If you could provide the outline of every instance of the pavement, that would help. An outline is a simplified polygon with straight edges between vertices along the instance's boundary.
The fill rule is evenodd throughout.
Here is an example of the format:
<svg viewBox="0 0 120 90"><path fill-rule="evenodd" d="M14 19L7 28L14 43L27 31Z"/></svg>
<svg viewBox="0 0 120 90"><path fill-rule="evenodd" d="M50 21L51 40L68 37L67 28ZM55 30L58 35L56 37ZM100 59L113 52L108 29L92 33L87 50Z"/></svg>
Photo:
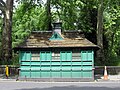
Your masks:
<svg viewBox="0 0 120 90"><path fill-rule="evenodd" d="M95 75L95 78L93 82L120 82L120 75L108 75L108 80L104 80L104 76L102 75ZM0 75L0 81L17 81L17 77L19 76L14 76L8 77L8 79L4 76L6 75Z"/></svg>
<svg viewBox="0 0 120 90"><path fill-rule="evenodd" d="M98 82L111 82L115 81L120 82L120 75L108 75L108 80L104 80L104 76L102 75L103 76L99 75L96 75L95 77L95 81Z"/></svg>

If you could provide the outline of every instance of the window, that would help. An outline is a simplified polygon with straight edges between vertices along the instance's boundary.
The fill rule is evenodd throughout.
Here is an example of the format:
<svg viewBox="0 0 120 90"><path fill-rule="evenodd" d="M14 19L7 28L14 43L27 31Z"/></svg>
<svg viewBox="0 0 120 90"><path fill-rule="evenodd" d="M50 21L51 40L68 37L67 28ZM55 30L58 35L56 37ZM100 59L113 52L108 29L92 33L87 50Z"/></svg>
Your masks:
<svg viewBox="0 0 120 90"><path fill-rule="evenodd" d="M79 49L74 49L72 55L72 60L75 61L77 60L81 60L81 54Z"/></svg>
<svg viewBox="0 0 120 90"><path fill-rule="evenodd" d="M52 55L52 60L60 60L60 53L58 52L53 52Z"/></svg>
<svg viewBox="0 0 120 90"><path fill-rule="evenodd" d="M39 52L36 52L32 53L31 61L32 60L40 60L40 56Z"/></svg>
<svg viewBox="0 0 120 90"><path fill-rule="evenodd" d="M72 60L80 60L81 59L80 55L80 51L79 53L75 52L72 54Z"/></svg>

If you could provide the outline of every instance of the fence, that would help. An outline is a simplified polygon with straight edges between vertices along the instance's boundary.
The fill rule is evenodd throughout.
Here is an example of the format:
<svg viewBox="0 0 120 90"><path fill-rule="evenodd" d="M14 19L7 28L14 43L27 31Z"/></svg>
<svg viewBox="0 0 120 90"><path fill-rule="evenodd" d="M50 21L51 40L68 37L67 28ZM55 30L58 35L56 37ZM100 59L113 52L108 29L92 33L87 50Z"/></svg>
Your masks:
<svg viewBox="0 0 120 90"><path fill-rule="evenodd" d="M107 69L108 75L116 75L120 74L120 66L107 66ZM17 66L9 65L9 75L10 77L14 77L19 75L19 69L18 71L19 67L20 66ZM95 75L104 75L104 66L95 66L95 70L94 71ZM0 65L0 77L4 77L5 75L5 65Z"/></svg>
<svg viewBox="0 0 120 90"><path fill-rule="evenodd" d="M19 69L18 71L19 66L8 65L10 66L8 66L9 68L9 76L14 78L19 75ZM6 66L4 65L0 65L0 78L4 78L5 76L5 70Z"/></svg>
<svg viewBox="0 0 120 90"><path fill-rule="evenodd" d="M107 66L107 69L108 75L116 75L120 74L120 66ZM95 66L95 72L94 70L95 74L96 75L103 75L104 73L104 66Z"/></svg>

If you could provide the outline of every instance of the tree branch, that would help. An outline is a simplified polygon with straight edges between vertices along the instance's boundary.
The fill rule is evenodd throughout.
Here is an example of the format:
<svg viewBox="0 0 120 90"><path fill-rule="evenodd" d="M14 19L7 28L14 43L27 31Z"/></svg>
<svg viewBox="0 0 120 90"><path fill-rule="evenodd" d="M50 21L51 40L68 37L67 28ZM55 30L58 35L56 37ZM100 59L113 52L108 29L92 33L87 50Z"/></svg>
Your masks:
<svg viewBox="0 0 120 90"><path fill-rule="evenodd" d="M5 8L4 7L0 5L0 10L4 13L5 12Z"/></svg>
<svg viewBox="0 0 120 90"><path fill-rule="evenodd" d="M5 7L6 7L6 5L4 1L2 0L0 0L0 4Z"/></svg>
<svg viewBox="0 0 120 90"><path fill-rule="evenodd" d="M4 15L5 11L6 5L4 1L2 0L0 0L0 9Z"/></svg>

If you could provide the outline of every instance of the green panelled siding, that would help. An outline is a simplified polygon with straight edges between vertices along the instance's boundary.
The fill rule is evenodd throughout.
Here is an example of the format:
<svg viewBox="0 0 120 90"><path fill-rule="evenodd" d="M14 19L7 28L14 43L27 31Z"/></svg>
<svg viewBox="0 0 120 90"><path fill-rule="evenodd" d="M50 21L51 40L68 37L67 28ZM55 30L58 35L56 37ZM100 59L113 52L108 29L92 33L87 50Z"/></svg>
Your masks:
<svg viewBox="0 0 120 90"><path fill-rule="evenodd" d="M60 57L61 61L71 61L72 59L72 52L70 51L61 51L60 53Z"/></svg>
<svg viewBox="0 0 120 90"><path fill-rule="evenodd" d="M82 76L83 78L87 78L92 77L92 70L93 66L94 62L93 64L94 57L94 53L91 49L91 52L90 50L88 51L81 51L82 67L83 71L82 69Z"/></svg>
<svg viewBox="0 0 120 90"><path fill-rule="evenodd" d="M31 52L20 52L20 65L21 63L20 69L21 67L20 73L20 77L25 78L92 78L93 74L92 72L94 57L94 52L91 50L87 51L81 51L79 55L80 58L81 56L81 59L79 60L72 60L72 51L61 51L60 54L60 60L56 61L57 60L52 60L52 52L50 51L41 51L40 54L40 60L31 60Z"/></svg>

